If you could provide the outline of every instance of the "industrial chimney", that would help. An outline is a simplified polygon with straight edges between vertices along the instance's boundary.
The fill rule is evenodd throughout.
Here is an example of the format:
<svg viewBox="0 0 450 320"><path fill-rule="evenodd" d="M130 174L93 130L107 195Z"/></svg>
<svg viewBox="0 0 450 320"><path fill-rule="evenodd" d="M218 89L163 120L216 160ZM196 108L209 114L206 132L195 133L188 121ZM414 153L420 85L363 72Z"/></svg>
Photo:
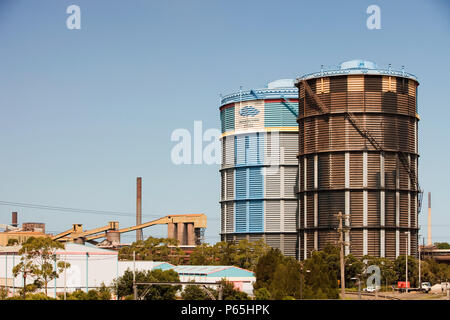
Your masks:
<svg viewBox="0 0 450 320"><path fill-rule="evenodd" d="M18 216L17 212L12 212L12 219L11 226L16 227L18 227Z"/></svg>
<svg viewBox="0 0 450 320"><path fill-rule="evenodd" d="M138 176L137 181L137 194L136 213L136 225L138 225L142 224L142 178ZM138 241L143 240L143 236L142 229L138 229L136 232L136 241Z"/></svg>
<svg viewBox="0 0 450 320"><path fill-rule="evenodd" d="M432 231L431 212L431 192L429 192L428 195L428 220L427 225L428 223L427 232L427 246L432 246Z"/></svg>

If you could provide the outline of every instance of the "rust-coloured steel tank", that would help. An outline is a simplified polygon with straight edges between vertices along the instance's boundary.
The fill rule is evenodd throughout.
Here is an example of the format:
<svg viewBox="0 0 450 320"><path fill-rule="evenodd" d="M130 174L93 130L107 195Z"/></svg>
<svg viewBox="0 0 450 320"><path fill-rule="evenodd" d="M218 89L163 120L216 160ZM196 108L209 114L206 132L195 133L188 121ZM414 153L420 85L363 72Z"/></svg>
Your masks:
<svg viewBox="0 0 450 320"><path fill-rule="evenodd" d="M321 250L329 243L336 245L339 239L337 214L342 211L344 228L345 253L359 257L367 255L392 259L405 254L415 255L417 251L418 235L418 213L420 209L420 190L417 179L418 157L417 131L419 118L417 112L417 93L418 81L414 75L404 72L378 68L373 62L362 60L351 60L332 70L324 70L298 78L295 83L299 90L299 115L297 121L299 125L299 184L298 188L299 210L299 259L306 259L313 250Z"/></svg>

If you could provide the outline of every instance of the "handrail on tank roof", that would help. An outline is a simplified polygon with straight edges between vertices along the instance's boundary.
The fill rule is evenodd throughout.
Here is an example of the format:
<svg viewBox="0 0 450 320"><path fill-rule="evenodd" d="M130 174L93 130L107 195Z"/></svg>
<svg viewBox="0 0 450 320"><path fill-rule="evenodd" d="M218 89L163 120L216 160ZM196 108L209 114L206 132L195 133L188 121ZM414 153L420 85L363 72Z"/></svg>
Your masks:
<svg viewBox="0 0 450 320"><path fill-rule="evenodd" d="M295 87L281 87L277 88L263 88L246 90L246 91L237 92L222 96L221 101L221 106L225 105L229 103L243 101L241 102L252 100L258 100L280 98L283 96L290 98L298 98L298 89Z"/></svg>
<svg viewBox="0 0 450 320"><path fill-rule="evenodd" d="M418 78L413 74L405 72L404 70L400 71L388 69L384 69L378 68L374 69L368 68L351 68L345 69L337 68L335 69L323 70L311 73L306 74L301 76L296 79L296 83L302 80L327 76L343 75L354 74L368 74L389 75L410 78L418 82Z"/></svg>

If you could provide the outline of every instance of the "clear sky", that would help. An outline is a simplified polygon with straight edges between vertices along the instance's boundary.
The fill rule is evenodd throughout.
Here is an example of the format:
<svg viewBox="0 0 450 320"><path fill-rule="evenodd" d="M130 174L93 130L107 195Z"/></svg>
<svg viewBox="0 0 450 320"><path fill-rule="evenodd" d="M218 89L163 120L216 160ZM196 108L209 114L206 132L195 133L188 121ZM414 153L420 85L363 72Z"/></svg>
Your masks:
<svg viewBox="0 0 450 320"><path fill-rule="evenodd" d="M404 67L419 78L419 114L420 183L425 192L431 191L433 198L433 241L450 241L449 190L450 172L450 87L450 1L299 1L211 1L138 0L128 1L0 0L0 201L18 202L77 208L130 212L129 216L68 213L0 205L0 223L9 223L11 211L19 211L19 222L36 221L45 222L50 232L64 231L74 223L83 223L86 229L100 226L117 219L122 227L134 224L136 176L143 177L143 213L146 220L173 213L204 213L208 215L207 241L213 243L219 240L220 208L220 179L218 165L173 165L169 154L175 143L170 141L171 132L180 127L193 131L194 120L203 120L203 128L219 128L219 95L262 86L278 78L292 78L321 69L320 65L336 65L345 60L361 58L371 60L384 67L391 63L394 69ZM381 30L370 30L366 27L367 7L373 3L381 7ZM81 30L68 30L66 9L71 3L81 7ZM144 232L156 236L166 236L165 228L160 227ZM424 200L420 221L426 235L426 202ZM132 241L135 234L128 234L122 241Z"/></svg>

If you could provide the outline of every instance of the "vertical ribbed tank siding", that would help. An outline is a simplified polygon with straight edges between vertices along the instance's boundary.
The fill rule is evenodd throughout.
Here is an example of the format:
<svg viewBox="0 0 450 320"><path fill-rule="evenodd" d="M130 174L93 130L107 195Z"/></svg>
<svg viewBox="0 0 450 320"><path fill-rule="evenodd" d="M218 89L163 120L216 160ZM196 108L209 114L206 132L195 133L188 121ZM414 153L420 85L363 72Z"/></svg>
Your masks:
<svg viewBox="0 0 450 320"><path fill-rule="evenodd" d="M296 121L298 113L298 94L296 88L261 89L257 100L253 97L241 102L229 102L221 106L222 141L221 192L221 240L238 242L242 240L254 241L262 239L269 245L282 251L285 255L297 257L298 251L297 221L298 213L297 191L298 175L297 153L298 149L298 126ZM271 98L264 97L267 91Z"/></svg>
<svg viewBox="0 0 450 320"><path fill-rule="evenodd" d="M405 232L410 231L410 254L415 255L417 250L418 214L417 202L419 190L401 161L399 151L405 155L416 178L418 157L417 144L417 123L416 92L418 83L412 79L394 76L356 74L352 75L317 77L306 80L311 89L320 99L327 108L327 115L323 115L312 96L308 95L301 81L296 84L299 89L299 116L297 120L299 127L299 151L298 155L299 173L298 193L299 205L299 255L301 259L309 257L312 250L321 250L328 243L335 244L338 239L337 227L338 221L334 214L341 212L350 216L349 221L350 230L347 238L350 242L347 252L360 257L366 254L393 259L406 253ZM352 124L347 117L347 112L352 113L362 125L375 139L381 145L383 152L378 151Z"/></svg>

